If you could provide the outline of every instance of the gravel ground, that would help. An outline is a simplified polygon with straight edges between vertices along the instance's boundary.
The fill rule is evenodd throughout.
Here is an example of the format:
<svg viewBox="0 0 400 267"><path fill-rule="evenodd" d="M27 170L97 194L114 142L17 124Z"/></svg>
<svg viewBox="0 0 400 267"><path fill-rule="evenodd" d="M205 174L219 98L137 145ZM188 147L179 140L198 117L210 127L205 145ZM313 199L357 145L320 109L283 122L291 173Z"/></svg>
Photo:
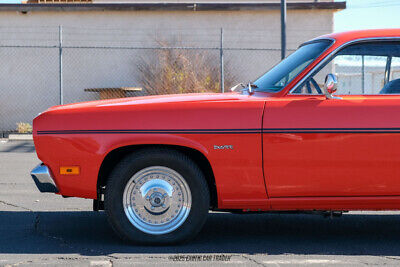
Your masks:
<svg viewBox="0 0 400 267"><path fill-rule="evenodd" d="M224 213L210 213L205 226L197 238L186 245L158 247L132 245L121 242L114 234L108 224L104 212L91 212L92 203L90 200L70 198L65 199L56 195L39 193L29 175L30 170L39 162L34 152L34 148L31 142L8 142L4 140L0 142L0 266L33 266L46 264L53 266L103 266L154 265L167 266L184 265L209 266L211 262L215 266L237 265L260 266L327 265L400 265L400 219L399 212L366 212L348 213L339 218L330 219L315 215L295 215L261 214L239 215Z"/></svg>

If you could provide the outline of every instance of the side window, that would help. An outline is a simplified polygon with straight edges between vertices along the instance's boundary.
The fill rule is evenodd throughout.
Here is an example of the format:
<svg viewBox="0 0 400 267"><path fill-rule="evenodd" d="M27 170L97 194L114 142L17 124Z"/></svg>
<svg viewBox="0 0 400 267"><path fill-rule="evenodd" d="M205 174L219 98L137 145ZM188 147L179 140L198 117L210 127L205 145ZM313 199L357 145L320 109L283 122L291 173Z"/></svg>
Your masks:
<svg viewBox="0 0 400 267"><path fill-rule="evenodd" d="M390 74L391 74L390 80L393 80L400 79L400 56L398 57L393 57L392 59L391 70Z"/></svg>
<svg viewBox="0 0 400 267"><path fill-rule="evenodd" d="M341 95L360 95L365 94L369 95L386 94L400 94L400 42L395 42L382 41L378 42L366 42L352 45L345 48L338 52L332 60L319 70L303 84L296 89L292 94L322 94L321 88L323 87L325 78L327 74L332 73L336 75L338 79L338 90L336 94Z"/></svg>

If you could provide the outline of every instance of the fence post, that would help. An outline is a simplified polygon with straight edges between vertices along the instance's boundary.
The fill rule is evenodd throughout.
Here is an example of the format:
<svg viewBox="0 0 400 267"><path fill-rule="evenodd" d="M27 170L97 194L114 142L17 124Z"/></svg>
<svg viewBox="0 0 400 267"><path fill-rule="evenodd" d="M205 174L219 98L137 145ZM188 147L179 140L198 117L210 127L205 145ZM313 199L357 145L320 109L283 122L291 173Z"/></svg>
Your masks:
<svg viewBox="0 0 400 267"><path fill-rule="evenodd" d="M286 23L287 9L286 0L281 0L281 58L282 60L285 58L286 54Z"/></svg>
<svg viewBox="0 0 400 267"><path fill-rule="evenodd" d="M365 62L364 55L362 55L362 94L365 94Z"/></svg>
<svg viewBox="0 0 400 267"><path fill-rule="evenodd" d="M220 84L221 82L220 88L222 93L224 93L224 64L223 47L223 28L221 28L220 31Z"/></svg>
<svg viewBox="0 0 400 267"><path fill-rule="evenodd" d="M62 40L63 42L62 35L62 27L60 24L59 29L59 88L60 100L59 98L60 105L63 105L64 101L63 100L63 75L62 56Z"/></svg>

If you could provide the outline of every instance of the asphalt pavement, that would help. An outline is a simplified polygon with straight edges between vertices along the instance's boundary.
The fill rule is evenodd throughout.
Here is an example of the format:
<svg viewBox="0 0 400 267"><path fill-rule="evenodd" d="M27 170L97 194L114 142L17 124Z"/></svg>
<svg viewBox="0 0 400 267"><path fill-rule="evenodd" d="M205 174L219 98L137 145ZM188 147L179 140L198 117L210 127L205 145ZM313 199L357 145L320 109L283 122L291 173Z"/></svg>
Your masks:
<svg viewBox="0 0 400 267"><path fill-rule="evenodd" d="M251 214L247 215L224 213L210 213L207 222L198 237L189 243L178 246L139 246L121 242L114 234L107 222L104 212L93 212L91 200L72 198L63 198L57 195L39 193L29 175L30 171L38 162L32 142L14 142L0 141L0 266L34 266L38 265L83 266L104 266L157 265L161 266L192 265L208 266L211 264L219 266L233 265L240 266L278 266L311 265L317 266L380 265L398 266L400 262L400 212L352 212L337 218L326 218L316 215Z"/></svg>

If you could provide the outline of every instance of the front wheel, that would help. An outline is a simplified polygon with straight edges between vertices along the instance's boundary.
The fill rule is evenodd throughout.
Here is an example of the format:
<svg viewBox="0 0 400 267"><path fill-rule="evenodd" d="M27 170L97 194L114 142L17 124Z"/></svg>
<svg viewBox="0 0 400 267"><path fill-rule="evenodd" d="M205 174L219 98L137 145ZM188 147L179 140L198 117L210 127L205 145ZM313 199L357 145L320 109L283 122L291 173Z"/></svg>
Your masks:
<svg viewBox="0 0 400 267"><path fill-rule="evenodd" d="M203 174L196 164L184 154L174 151L162 149L146 149L131 154L124 158L115 168L108 180L105 196L105 209L112 227L122 239L147 244L170 244L185 241L195 236L200 230L205 221L209 206L209 190Z"/></svg>

